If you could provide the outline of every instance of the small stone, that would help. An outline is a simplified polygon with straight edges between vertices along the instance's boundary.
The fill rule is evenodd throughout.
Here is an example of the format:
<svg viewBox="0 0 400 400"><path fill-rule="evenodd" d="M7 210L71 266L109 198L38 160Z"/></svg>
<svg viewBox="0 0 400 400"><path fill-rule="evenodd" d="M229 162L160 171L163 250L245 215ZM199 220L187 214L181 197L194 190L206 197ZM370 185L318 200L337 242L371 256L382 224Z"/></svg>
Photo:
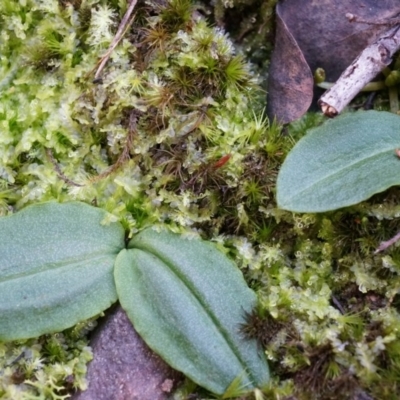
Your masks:
<svg viewBox="0 0 400 400"><path fill-rule="evenodd" d="M150 350L134 329L127 316L120 306L118 306L110 310L93 335L90 344L92 348L94 357L88 368L87 378L88 382L88 389L83 392L77 392L71 400L166 400L170 393L183 378L182 374L172 369L158 356Z"/></svg>
<svg viewBox="0 0 400 400"><path fill-rule="evenodd" d="M167 379L162 383L161 388L163 392L170 393L173 388L174 382L174 381L170 379Z"/></svg>

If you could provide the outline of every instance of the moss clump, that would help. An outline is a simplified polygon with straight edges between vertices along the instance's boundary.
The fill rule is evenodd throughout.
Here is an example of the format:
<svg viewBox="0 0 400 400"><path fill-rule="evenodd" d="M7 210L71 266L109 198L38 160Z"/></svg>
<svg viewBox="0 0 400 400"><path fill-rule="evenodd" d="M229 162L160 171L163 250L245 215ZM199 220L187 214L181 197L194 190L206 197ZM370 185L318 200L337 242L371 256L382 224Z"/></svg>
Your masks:
<svg viewBox="0 0 400 400"><path fill-rule="evenodd" d="M277 210L273 206L263 211L275 219L269 241L256 245L241 238L231 237L231 242L237 259L241 260L248 279L258 291L260 303L258 313L248 317L244 331L258 338L265 347L271 363L271 368L281 379L280 386L266 392L273 398L278 398L282 387L291 387L291 393L300 399L352 399L358 393L369 394L372 398L389 399L397 397L400 391L397 377L399 351L398 347L400 316L398 310L399 270L398 247L390 250L384 256L372 254L382 239L393 236L400 228L399 223L395 218L397 206L392 200L398 196L398 189L394 189L357 206L331 213L314 215L310 214L299 215Z"/></svg>
<svg viewBox="0 0 400 400"><path fill-rule="evenodd" d="M0 398L5 400L46 399L64 399L70 397L69 392L78 389L84 390L88 387L85 377L87 363L93 358L86 336L88 331L92 330L96 325L96 321L90 320L82 323L62 333L43 336L39 338L9 343L0 343L0 362L2 366L0 376Z"/></svg>
<svg viewBox="0 0 400 400"><path fill-rule="evenodd" d="M55 0L29 1L22 3L6 1L0 5L2 28L0 70L1 81L0 124L2 131L0 142L0 215L10 214L31 203L55 199L59 201L80 200L108 210L112 219L121 220L130 235L152 223L168 223L177 231L193 229L208 237L215 236L240 220L246 230L244 215L257 199L243 190L242 178L269 162L265 149L269 125L263 116L262 91L258 88L257 80L240 54L236 54L232 44L221 29L211 28L195 13L191 3L183 0L138 5L133 23L112 55L100 79L92 82L96 64L111 42L125 8L118 3L96 0L61 2ZM3 398L9 397L9 390L18 390L20 398L48 398L66 395L63 388L71 388L66 375L56 371L68 368L74 349L59 342L60 335L26 342L25 346L36 350L35 357L42 360L29 375L22 370L17 388L7 379L21 369L18 363L9 364L9 351L20 350L19 343L7 344L0 364L8 368L4 378ZM75 382L80 382L80 374L73 370ZM222 208L225 192L230 199ZM259 185L272 184L264 179ZM274 160L269 169L279 164Z"/></svg>
<svg viewBox="0 0 400 400"><path fill-rule="evenodd" d="M211 12L213 16L213 20L217 25L225 28L231 36L235 44L241 48L247 59L251 60L253 69L262 75L266 77L268 73L269 61L273 46L275 29L275 6L278 0L217 0L213 2L213 8ZM261 82L263 88L267 88L266 79Z"/></svg>

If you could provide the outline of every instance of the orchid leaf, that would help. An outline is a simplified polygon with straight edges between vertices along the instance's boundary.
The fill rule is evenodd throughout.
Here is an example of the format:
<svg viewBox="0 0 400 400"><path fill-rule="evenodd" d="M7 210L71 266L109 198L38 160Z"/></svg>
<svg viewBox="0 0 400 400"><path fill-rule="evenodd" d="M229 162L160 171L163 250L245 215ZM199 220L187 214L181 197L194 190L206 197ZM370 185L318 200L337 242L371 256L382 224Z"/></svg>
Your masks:
<svg viewBox="0 0 400 400"><path fill-rule="evenodd" d="M400 160L396 153L396 149L400 148L400 116L388 112L366 111L359 112L343 115L328 121L321 126L312 130L296 144L283 163L277 179L277 199L279 208L297 212L320 212L332 210L356 204L392 186L400 184Z"/></svg>
<svg viewBox="0 0 400 400"><path fill-rule="evenodd" d="M0 219L0 340L12 340L35 337L45 333L60 331L72 326L78 322L94 316L108 307L118 299L113 279L113 268L116 256L124 246L124 231L121 225L114 223L106 226L101 224L108 213L100 209L76 202L61 204L50 202L27 207L18 213Z"/></svg>
<svg viewBox="0 0 400 400"><path fill-rule="evenodd" d="M118 256L115 268L115 280L119 299L135 328L149 346L174 368L181 371L196 383L221 396L235 380L240 379L241 383L239 387L250 390L266 384L269 378L268 367L261 349L254 340L246 339L240 332L240 325L243 321L245 313L251 311L256 302L256 296L247 286L239 269L222 253L211 244L197 239L190 240L168 232L148 229L135 236L130 242L127 250L123 250Z"/></svg>

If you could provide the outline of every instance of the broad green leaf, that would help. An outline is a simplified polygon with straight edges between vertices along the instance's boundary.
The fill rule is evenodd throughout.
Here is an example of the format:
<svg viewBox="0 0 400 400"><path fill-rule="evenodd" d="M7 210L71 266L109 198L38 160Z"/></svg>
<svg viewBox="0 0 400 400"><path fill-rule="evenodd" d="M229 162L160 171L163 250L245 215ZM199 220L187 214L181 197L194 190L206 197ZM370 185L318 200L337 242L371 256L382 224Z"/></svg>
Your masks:
<svg viewBox="0 0 400 400"><path fill-rule="evenodd" d="M400 159L395 155L395 150L400 147L400 116L388 112L366 111L362 111L344 115L328 121L321 126L312 130L296 144L287 157L281 168L277 182L277 201L280 208L298 212L322 212L356 204L394 185L400 185Z"/></svg>
<svg viewBox="0 0 400 400"><path fill-rule="evenodd" d="M246 340L240 332L240 328L245 312L250 312L255 305L256 296L247 286L239 269L222 253L211 244L200 240L189 240L168 232L158 232L148 229L135 236L128 245L129 249L121 252L118 256L115 267L115 281L120 302L136 329L149 346L174 368L181 371L198 384L217 394L223 394L230 384L238 377L248 390L266 384L269 379L268 367L264 356L254 340Z"/></svg>
<svg viewBox="0 0 400 400"><path fill-rule="evenodd" d="M46 333L62 330L99 313L111 305L117 298L113 277L113 266L117 255L124 246L124 232L122 226L118 224L104 226L100 223L108 213L104 211L79 202L60 204L51 202L30 206L11 216L0 219L0 340L12 340L33 337Z"/></svg>

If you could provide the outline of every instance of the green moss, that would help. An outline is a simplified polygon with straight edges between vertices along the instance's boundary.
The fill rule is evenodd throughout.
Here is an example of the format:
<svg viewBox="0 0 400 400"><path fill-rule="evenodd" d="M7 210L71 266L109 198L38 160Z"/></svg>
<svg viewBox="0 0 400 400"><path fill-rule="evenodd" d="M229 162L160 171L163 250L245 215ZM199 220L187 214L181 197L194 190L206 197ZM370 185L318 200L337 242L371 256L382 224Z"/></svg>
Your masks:
<svg viewBox="0 0 400 400"><path fill-rule="evenodd" d="M71 329L62 333L44 336L40 338L8 343L0 343L0 361L2 366L0 376L0 398L17 400L36 399L63 399L69 397L69 393L76 389L84 390L88 387L85 379L87 363L93 358L85 335L96 326L96 322L91 320L82 323Z"/></svg>

